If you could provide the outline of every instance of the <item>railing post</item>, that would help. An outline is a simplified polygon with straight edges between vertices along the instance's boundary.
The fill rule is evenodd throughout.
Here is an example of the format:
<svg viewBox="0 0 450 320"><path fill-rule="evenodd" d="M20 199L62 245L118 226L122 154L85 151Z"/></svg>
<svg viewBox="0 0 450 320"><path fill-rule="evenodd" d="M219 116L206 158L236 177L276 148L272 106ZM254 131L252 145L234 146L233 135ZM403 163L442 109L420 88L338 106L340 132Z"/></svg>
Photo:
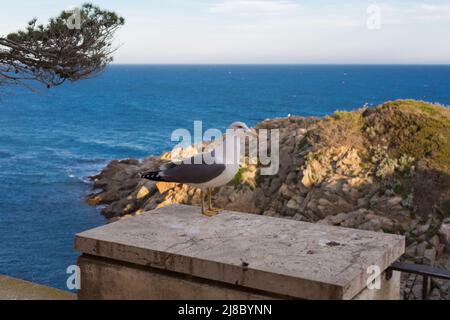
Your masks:
<svg viewBox="0 0 450 320"><path fill-rule="evenodd" d="M423 279L422 296L422 300L428 300L428 292L429 280L429 276L427 275L423 275Z"/></svg>

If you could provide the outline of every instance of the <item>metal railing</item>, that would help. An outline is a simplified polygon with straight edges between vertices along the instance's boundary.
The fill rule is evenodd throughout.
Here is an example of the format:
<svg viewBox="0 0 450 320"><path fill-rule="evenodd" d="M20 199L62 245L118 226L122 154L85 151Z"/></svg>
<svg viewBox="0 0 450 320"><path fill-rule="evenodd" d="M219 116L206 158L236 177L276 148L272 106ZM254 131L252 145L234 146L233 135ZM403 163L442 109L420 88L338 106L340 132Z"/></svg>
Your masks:
<svg viewBox="0 0 450 320"><path fill-rule="evenodd" d="M426 265L416 264L400 262L395 262L388 268L388 272L397 271L418 275L422 276L423 281L422 286L422 300L428 300L429 294L429 290L430 278L438 278L448 280L450 280L450 270L439 268L434 267Z"/></svg>

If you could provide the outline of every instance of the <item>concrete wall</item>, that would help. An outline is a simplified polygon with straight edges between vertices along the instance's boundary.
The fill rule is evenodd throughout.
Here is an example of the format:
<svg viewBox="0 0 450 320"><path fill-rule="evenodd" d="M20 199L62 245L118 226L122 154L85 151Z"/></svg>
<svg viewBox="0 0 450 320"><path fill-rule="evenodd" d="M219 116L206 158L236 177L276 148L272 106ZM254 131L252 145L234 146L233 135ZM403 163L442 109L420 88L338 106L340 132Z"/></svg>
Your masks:
<svg viewBox="0 0 450 320"><path fill-rule="evenodd" d="M237 299L242 300L255 299L260 300L282 298L273 295L244 288L228 286L217 282L182 275L151 268L145 268L135 265L124 263L118 263L114 261L83 255L77 260L81 270L81 289L78 293L78 298L83 300L98 299L119 300L117 299L148 300L153 300L157 299L161 300L170 299L176 300L185 299L193 300L200 299L204 300L211 299Z"/></svg>
<svg viewBox="0 0 450 320"><path fill-rule="evenodd" d="M84 300L98 299L117 300L163 300L167 299L176 300L209 300L226 300L230 299L243 300L288 299L295 299L292 297L282 296L237 286L226 285L221 283L178 274L171 272L167 272L152 268L145 268L141 266L84 255L77 260L81 270L81 289L78 293L78 298ZM379 290L370 290L366 288L356 296L354 300L395 300L400 299L400 273L394 271L390 279L386 279L386 272L381 275L381 286Z"/></svg>

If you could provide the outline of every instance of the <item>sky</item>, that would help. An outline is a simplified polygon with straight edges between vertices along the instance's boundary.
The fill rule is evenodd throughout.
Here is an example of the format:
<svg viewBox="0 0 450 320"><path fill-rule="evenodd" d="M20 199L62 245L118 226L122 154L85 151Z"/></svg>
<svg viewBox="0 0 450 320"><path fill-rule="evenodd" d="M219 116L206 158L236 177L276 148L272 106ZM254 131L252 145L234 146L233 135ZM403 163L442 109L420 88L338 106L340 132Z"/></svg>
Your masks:
<svg viewBox="0 0 450 320"><path fill-rule="evenodd" d="M450 0L385 0L380 2L360 0L130 0L95 0L94 4L115 11L126 19L126 24L117 34L114 45L120 47L115 56L115 63L128 64L450 64ZM0 0L2 9L0 13L0 37L24 27L31 18L37 17L41 23L58 14L60 10L78 6L85 1L47 0Z"/></svg>

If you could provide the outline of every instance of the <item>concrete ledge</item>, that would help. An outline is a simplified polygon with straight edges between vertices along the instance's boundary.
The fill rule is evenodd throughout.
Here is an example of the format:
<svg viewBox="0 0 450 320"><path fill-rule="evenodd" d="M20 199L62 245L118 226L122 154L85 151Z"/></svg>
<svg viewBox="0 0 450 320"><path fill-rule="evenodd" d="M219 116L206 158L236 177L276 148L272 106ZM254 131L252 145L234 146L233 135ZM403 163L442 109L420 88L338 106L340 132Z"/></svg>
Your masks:
<svg viewBox="0 0 450 320"><path fill-rule="evenodd" d="M82 289L78 291L78 299L83 300L202 300L259 300L292 299L292 297L275 295L269 292L265 292L203 279L136 265L91 256L83 255L77 260L81 270ZM357 300L400 300L400 272L394 272L392 277L387 281L385 272L380 276L381 281L380 290L370 290L366 288L352 299ZM132 288L132 290L124 290L124 288Z"/></svg>
<svg viewBox="0 0 450 320"><path fill-rule="evenodd" d="M9 277L0 275L0 300L73 300L77 298L76 294L70 292L57 289L37 284L30 282Z"/></svg>
<svg viewBox="0 0 450 320"><path fill-rule="evenodd" d="M383 271L403 254L405 241L403 236L394 235L301 222L291 220L226 211L212 218L202 216L196 207L173 205L78 234L75 241L75 248L84 254L114 261L127 263L145 268L166 270L177 274L234 286L239 290L245 288L274 295L304 299L353 299L364 290L369 276L367 272L369 266L376 265ZM139 290L133 287L117 288L110 279L104 281L102 295L107 297L106 291L127 290L130 297ZM94 278L82 275L88 281L80 285L95 288L88 283ZM85 290L82 297L89 298L90 294ZM180 292L178 296L192 297ZM172 298L178 295L173 292ZM96 272L104 275L103 271Z"/></svg>

